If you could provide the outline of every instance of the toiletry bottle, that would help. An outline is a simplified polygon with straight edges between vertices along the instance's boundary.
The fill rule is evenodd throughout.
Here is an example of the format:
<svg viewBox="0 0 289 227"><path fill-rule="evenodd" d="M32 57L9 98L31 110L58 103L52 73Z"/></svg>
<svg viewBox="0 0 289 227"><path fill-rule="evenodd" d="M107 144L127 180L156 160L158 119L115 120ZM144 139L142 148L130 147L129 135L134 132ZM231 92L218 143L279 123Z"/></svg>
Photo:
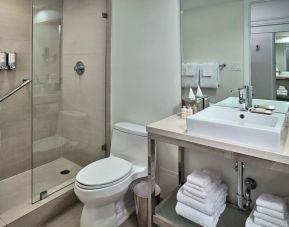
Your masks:
<svg viewBox="0 0 289 227"><path fill-rule="evenodd" d="M193 114L197 113L198 109L197 111L197 106L195 104L192 106Z"/></svg>
<svg viewBox="0 0 289 227"><path fill-rule="evenodd" d="M187 117L189 117L189 116L193 115L193 110L191 106L189 106L187 110Z"/></svg>
<svg viewBox="0 0 289 227"><path fill-rule="evenodd" d="M186 106L183 106L181 109L181 117L182 119L186 119L187 115L187 110Z"/></svg>

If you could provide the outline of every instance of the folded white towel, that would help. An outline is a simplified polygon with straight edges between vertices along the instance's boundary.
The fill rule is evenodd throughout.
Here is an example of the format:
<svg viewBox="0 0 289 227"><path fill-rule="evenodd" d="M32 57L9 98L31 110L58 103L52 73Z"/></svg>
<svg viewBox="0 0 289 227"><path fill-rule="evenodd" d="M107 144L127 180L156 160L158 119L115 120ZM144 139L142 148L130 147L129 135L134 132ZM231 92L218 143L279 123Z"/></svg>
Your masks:
<svg viewBox="0 0 289 227"><path fill-rule="evenodd" d="M197 170L188 175L187 178L187 182L195 185L199 187L201 192L204 188L205 188L209 186L215 182L216 180L220 180L221 178L221 176L220 175L209 170Z"/></svg>
<svg viewBox="0 0 289 227"><path fill-rule="evenodd" d="M253 210L250 215L247 219L245 225L245 227L263 227L259 225L258 226L255 222L254 224L254 218L253 214L254 210Z"/></svg>
<svg viewBox="0 0 289 227"><path fill-rule="evenodd" d="M220 185L216 191L210 194L205 200L201 201L195 199L184 194L184 190L181 186L177 194L177 198L178 202L180 202L190 207L206 214L210 216L214 214L221 206L225 204L227 195L227 191L228 187L227 186L223 184L224 185Z"/></svg>
<svg viewBox="0 0 289 227"><path fill-rule="evenodd" d="M200 190L195 188L193 184L188 183L188 182L183 185L183 187L185 191L184 193L188 196L189 196L198 200L202 201L202 199L206 199L211 192L214 192L221 183L221 180L215 180L210 186L201 191ZM195 198L196 197L198 198Z"/></svg>
<svg viewBox="0 0 289 227"><path fill-rule="evenodd" d="M272 223L271 223L259 218L254 217L254 223L260 226L265 227L283 227L281 226L276 225Z"/></svg>
<svg viewBox="0 0 289 227"><path fill-rule="evenodd" d="M283 213L287 213L287 209L286 200L276 196L270 194L266 194L264 193L259 196L256 201L257 206L265 207L266 208L277 211Z"/></svg>
<svg viewBox="0 0 289 227"><path fill-rule="evenodd" d="M288 220L284 219L280 219L276 218L270 216L259 212L255 210L253 214L254 215L254 219L260 219L264 221L268 222L277 226L286 227L288 227L289 226L288 224Z"/></svg>
<svg viewBox="0 0 289 227"><path fill-rule="evenodd" d="M215 63L205 63L200 66L201 70L201 72L200 83L201 87L210 88L218 88L218 87L220 83L220 79L219 64Z"/></svg>
<svg viewBox="0 0 289 227"><path fill-rule="evenodd" d="M220 216L224 211L226 207L226 204L225 204L218 209L214 215L210 216L207 215L197 210L191 208L179 202L178 202L176 206L176 213L181 216L190 220L195 223L200 225L204 227L215 227L217 224Z"/></svg>
<svg viewBox="0 0 289 227"><path fill-rule="evenodd" d="M259 206L257 206L256 209L257 212L269 215L269 216L280 219L287 219L288 217L288 213L283 213L273 210L263 207Z"/></svg>

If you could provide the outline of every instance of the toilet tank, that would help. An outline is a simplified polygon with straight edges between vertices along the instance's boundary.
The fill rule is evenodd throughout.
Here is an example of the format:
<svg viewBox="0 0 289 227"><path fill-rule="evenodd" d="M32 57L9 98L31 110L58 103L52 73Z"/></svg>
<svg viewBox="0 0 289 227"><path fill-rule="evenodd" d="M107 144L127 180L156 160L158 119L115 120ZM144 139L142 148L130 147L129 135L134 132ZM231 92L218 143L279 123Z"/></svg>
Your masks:
<svg viewBox="0 0 289 227"><path fill-rule="evenodd" d="M147 134L145 126L143 126L126 122L122 122L114 125L112 134L111 149L111 155L124 159L136 165L147 166L148 154L148 147L147 140L148 142Z"/></svg>

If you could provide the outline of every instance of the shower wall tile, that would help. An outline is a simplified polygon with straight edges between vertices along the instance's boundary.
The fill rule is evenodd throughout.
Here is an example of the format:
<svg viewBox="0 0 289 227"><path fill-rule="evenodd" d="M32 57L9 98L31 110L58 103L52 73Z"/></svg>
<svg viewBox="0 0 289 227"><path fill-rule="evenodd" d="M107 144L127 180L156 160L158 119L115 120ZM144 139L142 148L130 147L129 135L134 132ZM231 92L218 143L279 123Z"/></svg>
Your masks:
<svg viewBox="0 0 289 227"><path fill-rule="evenodd" d="M63 67L62 100L63 110L72 111L76 111L83 114L82 119L74 120L77 117L71 114L65 115L61 122L62 124L63 136L73 142L74 146L69 147L64 153L64 157L73 161L81 165L85 165L104 156L104 152L100 150L105 141L105 68L106 46L106 19L102 18L102 12L106 12L106 0L84 0L80 2L77 0L64 0L63 15ZM84 75L79 77L74 71L74 66L77 61L82 61L86 67Z"/></svg>
<svg viewBox="0 0 289 227"><path fill-rule="evenodd" d="M0 180L7 178L22 172L31 168L31 86L28 85L0 104ZM0 10L0 51L9 51L17 53L17 69L12 71L0 71L0 96L2 96L22 83L22 80L25 76L31 78L32 69L31 59L32 37L32 0L2 0Z"/></svg>
<svg viewBox="0 0 289 227"><path fill-rule="evenodd" d="M0 219L0 227L5 227L7 225L4 223L5 222Z"/></svg>

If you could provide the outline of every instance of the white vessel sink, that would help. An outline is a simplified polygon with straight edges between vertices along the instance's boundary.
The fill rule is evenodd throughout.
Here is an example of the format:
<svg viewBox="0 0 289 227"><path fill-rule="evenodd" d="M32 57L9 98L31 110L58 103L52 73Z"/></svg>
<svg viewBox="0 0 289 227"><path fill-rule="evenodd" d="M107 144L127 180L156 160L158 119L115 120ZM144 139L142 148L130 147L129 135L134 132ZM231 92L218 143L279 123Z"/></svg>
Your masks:
<svg viewBox="0 0 289 227"><path fill-rule="evenodd" d="M256 147L277 151L282 148L287 132L287 128L285 125L285 114L274 113L273 115L265 115L248 112L243 112L236 108L232 108L216 106L212 106L194 115L190 116L187 120L187 127L189 135L208 138L208 139L221 140L225 142L243 145L245 146Z"/></svg>
<svg viewBox="0 0 289 227"><path fill-rule="evenodd" d="M276 107L274 112L283 113L287 113L289 110L289 102L271 100L259 99L253 99L252 102L253 106L256 105L268 105ZM215 105L219 106L234 107L239 107L239 101L238 97L229 97L225 99L215 104Z"/></svg>

